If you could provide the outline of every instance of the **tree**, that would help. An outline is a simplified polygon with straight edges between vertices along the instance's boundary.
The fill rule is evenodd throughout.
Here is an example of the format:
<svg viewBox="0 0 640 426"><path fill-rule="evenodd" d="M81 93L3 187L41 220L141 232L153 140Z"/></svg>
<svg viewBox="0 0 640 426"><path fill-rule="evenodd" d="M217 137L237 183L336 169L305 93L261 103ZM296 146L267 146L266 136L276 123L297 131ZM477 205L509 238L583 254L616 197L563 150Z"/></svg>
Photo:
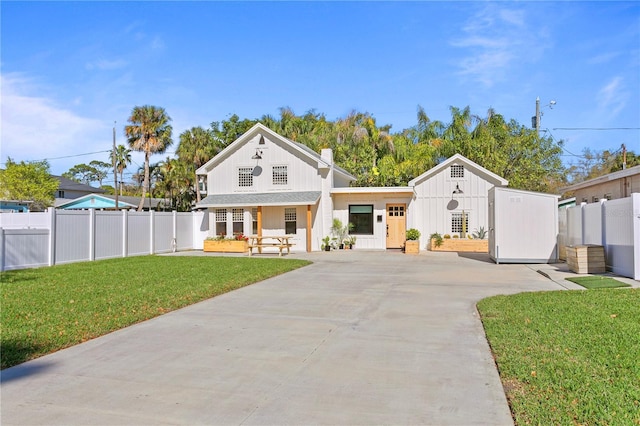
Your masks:
<svg viewBox="0 0 640 426"><path fill-rule="evenodd" d="M49 174L49 162L43 161L27 163L23 161L18 163L9 158L6 160L6 168L0 171L0 197L10 200L33 201L32 210L41 210L53 205L54 195L59 186L59 182Z"/></svg>
<svg viewBox="0 0 640 426"><path fill-rule="evenodd" d="M129 145L134 151L144 152L145 156L143 189L138 211L142 211L144 204L144 200L150 188L149 165L151 154L164 153L168 147L172 144L172 128L169 123L171 119L163 108L149 105L134 107L128 121L130 125L125 126L125 136L127 137Z"/></svg>
<svg viewBox="0 0 640 426"><path fill-rule="evenodd" d="M92 160L89 165L94 168L95 172L94 177L94 181L98 181L101 188L103 185L103 181L108 175L109 170L112 169L112 165L108 163L102 161L96 160Z"/></svg>
<svg viewBox="0 0 640 426"><path fill-rule="evenodd" d="M124 171L132 161L131 151L132 150L121 144L116 147L115 151L115 155L116 169L120 176L120 183L119 187L120 191L120 195L122 196L123 180L123 173ZM110 158L113 158L114 153L112 149L110 152Z"/></svg>
<svg viewBox="0 0 640 426"><path fill-rule="evenodd" d="M98 180L97 175L98 171L92 166L83 163L75 165L61 175L64 177L86 185L90 185L94 181Z"/></svg>
<svg viewBox="0 0 640 426"><path fill-rule="evenodd" d="M201 127L194 127L191 129L183 132L180 136L180 141L176 152L180 161L193 170L193 181L196 197L196 203L201 201L198 178L195 174L195 170L199 168L220 151L222 146L216 142L211 131L206 130Z"/></svg>

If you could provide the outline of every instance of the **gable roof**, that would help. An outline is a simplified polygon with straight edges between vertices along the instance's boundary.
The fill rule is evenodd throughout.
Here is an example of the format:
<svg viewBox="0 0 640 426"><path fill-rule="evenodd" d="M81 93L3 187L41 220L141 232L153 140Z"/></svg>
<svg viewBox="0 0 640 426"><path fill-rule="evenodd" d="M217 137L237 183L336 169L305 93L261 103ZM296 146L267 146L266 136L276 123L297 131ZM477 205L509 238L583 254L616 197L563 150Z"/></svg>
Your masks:
<svg viewBox="0 0 640 426"><path fill-rule="evenodd" d="M507 186L509 181L488 170L474 162L459 154L455 154L417 177L407 183L410 186L414 186L444 170L451 165L463 165L468 169L481 176L488 181L497 186Z"/></svg>
<svg viewBox="0 0 640 426"><path fill-rule="evenodd" d="M62 176L50 175L54 178L59 181L59 185L58 190L67 191L75 191L93 193L101 194L105 193L105 190L101 188L98 188L75 181Z"/></svg>
<svg viewBox="0 0 640 426"><path fill-rule="evenodd" d="M260 123L258 123L253 126L205 164L196 170L196 174L201 175L205 175L217 165L221 162L229 157L239 146L247 143L257 135L265 133L275 140L285 145L292 147L299 155L299 157L304 157L318 164L318 168L328 168L332 165L327 163L320 155L305 145L291 140L282 136ZM357 181L356 177L333 163L334 172L341 174L349 180Z"/></svg>
<svg viewBox="0 0 640 426"><path fill-rule="evenodd" d="M562 193L566 192L586 188L603 183L610 181L632 176L640 174L640 165L614 172L578 183L559 189Z"/></svg>

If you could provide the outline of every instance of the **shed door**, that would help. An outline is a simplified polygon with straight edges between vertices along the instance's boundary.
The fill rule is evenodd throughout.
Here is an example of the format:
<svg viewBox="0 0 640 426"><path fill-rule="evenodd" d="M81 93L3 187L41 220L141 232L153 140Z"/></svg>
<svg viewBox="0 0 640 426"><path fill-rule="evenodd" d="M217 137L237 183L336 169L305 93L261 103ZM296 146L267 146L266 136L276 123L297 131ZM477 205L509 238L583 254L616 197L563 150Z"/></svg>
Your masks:
<svg viewBox="0 0 640 426"><path fill-rule="evenodd" d="M387 210L386 233L386 248L402 248L405 241L406 227L406 204L387 204L386 208Z"/></svg>

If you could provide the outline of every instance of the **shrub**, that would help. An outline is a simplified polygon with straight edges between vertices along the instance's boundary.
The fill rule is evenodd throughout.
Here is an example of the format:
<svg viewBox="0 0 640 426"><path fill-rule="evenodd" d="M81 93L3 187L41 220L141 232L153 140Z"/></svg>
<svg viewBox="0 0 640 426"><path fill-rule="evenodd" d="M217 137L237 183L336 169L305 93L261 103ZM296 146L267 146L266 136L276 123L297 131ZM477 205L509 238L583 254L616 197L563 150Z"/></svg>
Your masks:
<svg viewBox="0 0 640 426"><path fill-rule="evenodd" d="M409 240L417 240L419 239L421 234L420 231L414 228L413 228L406 230L406 239Z"/></svg>
<svg viewBox="0 0 640 426"><path fill-rule="evenodd" d="M434 233L430 235L430 240L432 240L435 247L439 247L442 245L443 241L443 237L438 233ZM447 236L448 235L445 235L445 239Z"/></svg>

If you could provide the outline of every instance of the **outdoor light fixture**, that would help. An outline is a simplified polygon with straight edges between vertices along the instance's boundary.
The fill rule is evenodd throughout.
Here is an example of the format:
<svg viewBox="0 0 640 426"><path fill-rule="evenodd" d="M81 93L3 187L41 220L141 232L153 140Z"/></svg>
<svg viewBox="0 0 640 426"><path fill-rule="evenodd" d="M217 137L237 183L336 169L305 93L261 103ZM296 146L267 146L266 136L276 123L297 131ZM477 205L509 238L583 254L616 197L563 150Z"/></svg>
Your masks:
<svg viewBox="0 0 640 426"><path fill-rule="evenodd" d="M456 187L454 191L453 190L453 194L463 194L463 191L459 188L459 184L456 184Z"/></svg>
<svg viewBox="0 0 640 426"><path fill-rule="evenodd" d="M262 159L262 155L263 151L258 148L256 148L256 153L250 158L257 160Z"/></svg>
<svg viewBox="0 0 640 426"><path fill-rule="evenodd" d="M263 135L261 135L259 141L259 145L263 145L265 144L265 140Z"/></svg>

